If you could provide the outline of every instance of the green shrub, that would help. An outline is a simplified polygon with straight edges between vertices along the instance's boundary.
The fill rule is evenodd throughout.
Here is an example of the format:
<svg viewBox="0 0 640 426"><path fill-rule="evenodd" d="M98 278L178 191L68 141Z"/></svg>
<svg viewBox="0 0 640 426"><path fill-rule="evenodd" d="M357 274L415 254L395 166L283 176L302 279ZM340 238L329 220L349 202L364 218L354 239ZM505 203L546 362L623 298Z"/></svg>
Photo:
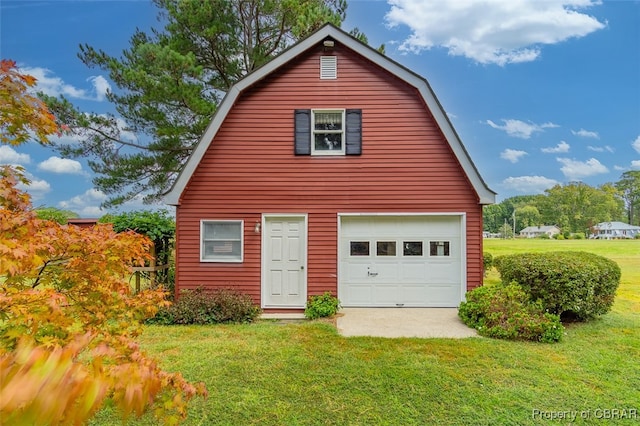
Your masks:
<svg viewBox="0 0 640 426"><path fill-rule="evenodd" d="M484 252L483 255L483 271L485 276L491 269L493 265L493 255L490 253Z"/></svg>
<svg viewBox="0 0 640 426"><path fill-rule="evenodd" d="M478 330L479 334L483 336L502 339L536 341L547 343L557 342L561 339L564 329L560 320L559 316L545 312L540 303L531 302L528 296L519 285L514 283L507 285L498 285L478 287L467 294L467 301L460 304L459 315L465 324Z"/></svg>
<svg viewBox="0 0 640 426"><path fill-rule="evenodd" d="M305 317L309 319L315 319L323 317L329 317L335 315L340 308L340 301L328 291L320 295L310 296L304 313Z"/></svg>
<svg viewBox="0 0 640 426"><path fill-rule="evenodd" d="M565 320L574 319L580 321L585 321L606 313L610 310L620 281L621 273L619 266L613 261L601 256L585 252L546 252L544 253L524 253L497 257L493 262L504 284L514 281L518 283L533 301L540 301L545 310L561 316Z"/></svg>
<svg viewBox="0 0 640 426"><path fill-rule="evenodd" d="M582 240L586 238L585 233L578 232L580 233L576 233L572 234L572 238L578 240Z"/></svg>
<svg viewBox="0 0 640 426"><path fill-rule="evenodd" d="M179 298L169 307L160 309L156 316L147 321L148 323L165 325L178 324L204 324L227 323L245 323L254 321L261 313L261 309L254 304L250 296L231 289L218 289L210 291L200 287L194 290L186 290L181 293Z"/></svg>

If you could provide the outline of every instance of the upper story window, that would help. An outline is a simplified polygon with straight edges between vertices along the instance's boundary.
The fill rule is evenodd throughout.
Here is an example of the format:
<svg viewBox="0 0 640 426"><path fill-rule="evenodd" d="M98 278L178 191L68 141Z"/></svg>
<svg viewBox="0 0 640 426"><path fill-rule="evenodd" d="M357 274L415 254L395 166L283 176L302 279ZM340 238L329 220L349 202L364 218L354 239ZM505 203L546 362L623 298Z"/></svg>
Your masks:
<svg viewBox="0 0 640 426"><path fill-rule="evenodd" d="M344 155L345 151L344 136L344 110L312 110L313 134L312 155Z"/></svg>
<svg viewBox="0 0 640 426"><path fill-rule="evenodd" d="M299 109L294 111L294 151L296 155L315 155L319 156L332 155L362 155L362 109Z"/></svg>

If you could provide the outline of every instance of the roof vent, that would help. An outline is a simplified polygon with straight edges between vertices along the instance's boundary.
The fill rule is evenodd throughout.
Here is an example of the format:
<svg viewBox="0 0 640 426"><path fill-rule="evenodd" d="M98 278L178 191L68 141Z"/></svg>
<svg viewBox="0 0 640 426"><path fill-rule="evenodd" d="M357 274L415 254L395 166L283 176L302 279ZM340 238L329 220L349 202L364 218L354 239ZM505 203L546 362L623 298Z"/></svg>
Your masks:
<svg viewBox="0 0 640 426"><path fill-rule="evenodd" d="M337 56L320 56L320 79L337 79Z"/></svg>

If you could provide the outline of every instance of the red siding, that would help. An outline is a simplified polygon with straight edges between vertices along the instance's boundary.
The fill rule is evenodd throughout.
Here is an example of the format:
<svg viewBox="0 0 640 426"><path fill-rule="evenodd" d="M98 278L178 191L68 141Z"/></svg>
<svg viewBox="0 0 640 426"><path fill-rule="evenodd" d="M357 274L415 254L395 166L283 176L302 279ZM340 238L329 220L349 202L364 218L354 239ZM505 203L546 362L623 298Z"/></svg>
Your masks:
<svg viewBox="0 0 640 426"><path fill-rule="evenodd" d="M410 86L350 51L342 51L338 45L334 51L338 58L338 80L319 80L319 50L307 53L242 94L230 112L183 193L177 212L177 287L182 289L200 286L233 286L260 301L260 235L253 233L255 222L260 221L262 213L308 213L308 290L310 294L337 290L337 212L467 212L467 280L469 289L481 284L482 275L482 210L475 192L418 93ZM294 110L315 108L362 108L362 155L338 157L295 156L293 150ZM199 262L199 225L201 219L241 219L245 221L245 245L244 262L240 264L203 263Z"/></svg>

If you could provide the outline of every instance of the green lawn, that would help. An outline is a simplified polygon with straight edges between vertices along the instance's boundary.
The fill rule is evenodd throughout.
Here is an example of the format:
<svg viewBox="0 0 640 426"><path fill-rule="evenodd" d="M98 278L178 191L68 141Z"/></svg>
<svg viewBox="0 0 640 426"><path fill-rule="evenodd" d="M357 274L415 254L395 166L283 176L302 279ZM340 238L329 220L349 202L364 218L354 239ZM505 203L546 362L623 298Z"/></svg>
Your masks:
<svg viewBox="0 0 640 426"><path fill-rule="evenodd" d="M142 339L144 347L161 361L165 369L182 372L191 381L205 381L210 393L209 398L196 400L191 404L186 425L412 425L493 425L568 424L571 419L549 420L550 415L576 416L576 424L638 424L640 417L640 241L485 240L485 250L495 255L524 251L559 250L587 250L613 258L623 269L622 282L613 311L599 320L586 324L568 326L563 342L553 345L503 341L480 338L456 340L424 339L342 338L330 324L318 322L282 325L270 322L235 326L148 327ZM99 413L93 425L119 424L118 417L108 408ZM145 417L128 424L155 425L152 417ZM491 273L487 280L497 280L497 274Z"/></svg>

